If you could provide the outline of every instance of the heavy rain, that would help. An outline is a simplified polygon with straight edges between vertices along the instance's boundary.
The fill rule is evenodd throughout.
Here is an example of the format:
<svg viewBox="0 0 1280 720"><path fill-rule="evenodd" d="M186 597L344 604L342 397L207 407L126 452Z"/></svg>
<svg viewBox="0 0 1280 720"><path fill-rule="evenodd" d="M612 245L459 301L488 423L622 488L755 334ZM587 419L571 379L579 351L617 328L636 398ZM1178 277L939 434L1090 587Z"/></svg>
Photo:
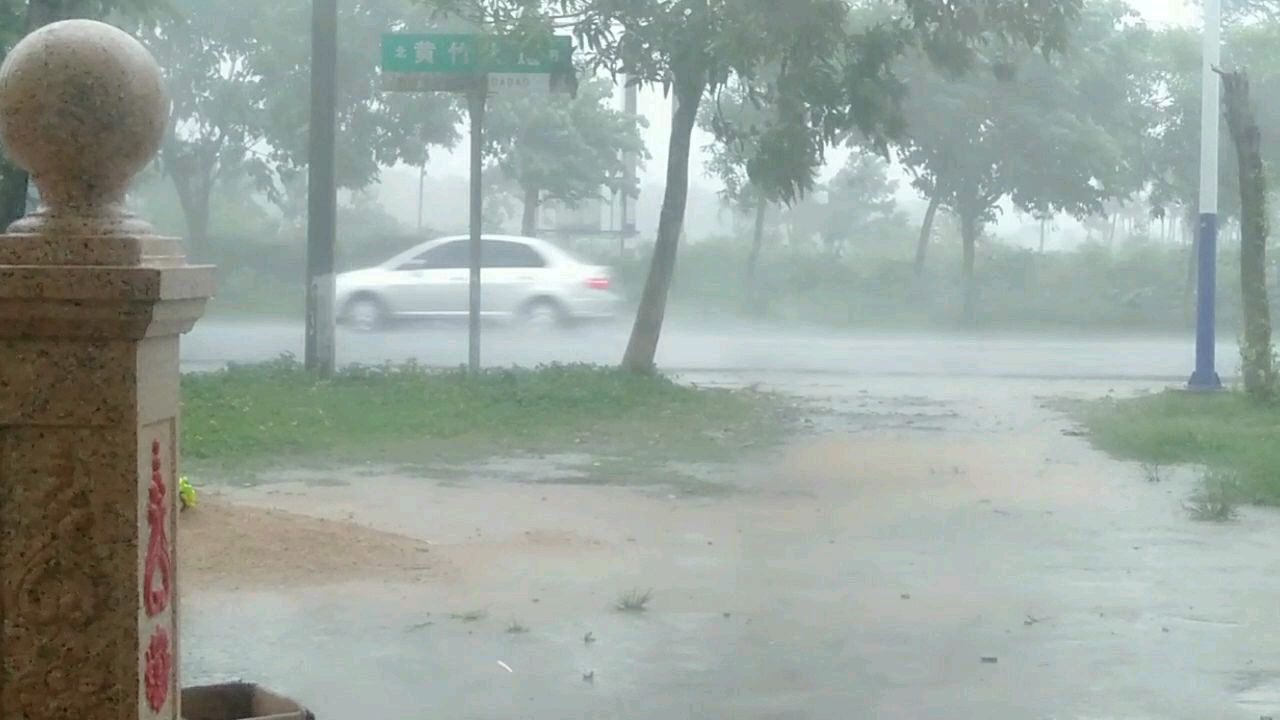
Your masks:
<svg viewBox="0 0 1280 720"><path fill-rule="evenodd" d="M455 718L461 720L1266 719L1280 714L1280 412L1272 331L1280 272L1270 241L1280 149L1280 0L14 0L2 9L0 235L0 720Z"/></svg>

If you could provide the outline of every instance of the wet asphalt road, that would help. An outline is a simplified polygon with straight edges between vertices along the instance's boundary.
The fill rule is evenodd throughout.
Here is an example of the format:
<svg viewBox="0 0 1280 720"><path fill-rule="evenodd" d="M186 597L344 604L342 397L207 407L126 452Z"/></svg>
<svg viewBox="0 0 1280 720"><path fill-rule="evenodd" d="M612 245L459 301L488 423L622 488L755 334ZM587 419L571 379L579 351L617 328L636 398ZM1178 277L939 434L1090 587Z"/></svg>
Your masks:
<svg viewBox="0 0 1280 720"><path fill-rule="evenodd" d="M1179 471L1161 486L1145 483L1137 467L1108 459L1062 431L1071 424L1045 405L1044 398L1149 390L1184 381L1192 362L1191 338L837 334L801 328L752 328L673 323L664 339L659 364L695 382L728 385L755 384L833 408L840 422L817 426L774 462L746 462L735 475L744 492L724 499L677 499L621 489L519 484L477 473L441 484L411 477L242 488L235 500L379 529L432 542L437 559L459 568L452 581L419 585L364 583L203 593L184 599L184 674L190 683L249 678L300 697L329 718L641 719L854 720L949 718L1124 720L1246 720L1280 713L1280 631L1273 614L1280 591L1280 515L1250 509L1240 523L1222 526L1188 522L1181 503L1194 486L1193 473ZM626 341L626 327L596 327L546 334L494 327L485 346L489 366L616 361ZM302 348L296 324L203 322L183 345L185 370L267 359ZM466 357L465 331L437 327L341 336L341 363L413 360L451 367ZM654 608L640 618L611 610L611 599L629 588L658 588ZM447 614L485 607L492 617L476 625L450 621ZM1218 349L1224 376L1233 375L1236 350L1226 342ZM502 631L508 619L527 621L533 632L515 637Z"/></svg>
<svg viewBox="0 0 1280 720"><path fill-rule="evenodd" d="M799 327L759 326L671 321L660 344L659 366L670 373L709 372L740 374L768 371L785 371L853 377L1032 378L1086 380L1142 380L1173 384L1185 381L1193 366L1193 339L1189 336L1112 335L948 334L845 332ZM541 331L495 325L485 329L482 355L488 367L531 366L555 362L609 364L618 362L626 345L629 326L621 324ZM182 342L183 369L189 371L215 369L229 362L259 362L288 353L302 355L303 327L291 322L206 319ZM450 367L465 364L467 352L466 328L446 325L409 327L375 333L339 332L339 363L375 363L415 360L430 366ZM1228 378L1239 370L1235 343L1224 340L1218 349L1220 371Z"/></svg>
<svg viewBox="0 0 1280 720"><path fill-rule="evenodd" d="M305 699L322 718L513 720L883 720L953 719L1030 720L1252 720L1280 713L1280 627L1273 612L1280 595L1280 514L1248 509L1240 522L1224 525L1189 522L1181 504L1195 482L1193 473L1170 470L1164 483L1146 483L1138 467L1109 459L1062 431L1071 425L1044 405L1043 397L1088 396L1158 387L1148 382L1015 379L994 383L951 377L846 378L827 374L755 371L740 378L830 406L845 420L807 434L775 461L745 463L734 475L743 492L723 498L678 498L620 488L518 483L482 470L443 483L410 476L351 476L351 484L283 482L234 490L232 500L361 525L432 542L432 558L451 569L440 581L410 584L364 581L303 587L209 590L184 598L183 670L189 683L248 678ZM655 588L653 607L641 616L618 613L609 603L631 588ZM451 615L481 607L488 618L468 624ZM690 373L698 381L734 382L719 373ZM514 618L532 628L520 636L503 631Z"/></svg>

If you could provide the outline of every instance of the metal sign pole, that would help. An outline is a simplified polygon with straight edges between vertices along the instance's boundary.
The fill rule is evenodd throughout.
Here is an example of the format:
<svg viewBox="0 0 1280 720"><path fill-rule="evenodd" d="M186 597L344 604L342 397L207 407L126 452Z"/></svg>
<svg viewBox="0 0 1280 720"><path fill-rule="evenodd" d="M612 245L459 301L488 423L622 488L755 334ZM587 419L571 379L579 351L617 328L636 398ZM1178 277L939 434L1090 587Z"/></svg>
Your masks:
<svg viewBox="0 0 1280 720"><path fill-rule="evenodd" d="M470 123L470 210L469 341L468 372L473 376L479 374L481 367L481 325L482 295L481 272L483 259L482 254L483 178L483 130L487 91L487 76L479 75L474 86L468 93L468 107Z"/></svg>
<svg viewBox="0 0 1280 720"><path fill-rule="evenodd" d="M382 50L383 89L401 92L450 92L467 94L470 128L469 313L468 373L475 376L481 369L483 167L484 119L488 92L496 89L505 92L538 92L548 94L575 94L577 85L572 62L572 41L569 37L553 36L549 44L539 47L529 47L518 38L487 38L476 34L444 33L411 34L391 33L383 35Z"/></svg>

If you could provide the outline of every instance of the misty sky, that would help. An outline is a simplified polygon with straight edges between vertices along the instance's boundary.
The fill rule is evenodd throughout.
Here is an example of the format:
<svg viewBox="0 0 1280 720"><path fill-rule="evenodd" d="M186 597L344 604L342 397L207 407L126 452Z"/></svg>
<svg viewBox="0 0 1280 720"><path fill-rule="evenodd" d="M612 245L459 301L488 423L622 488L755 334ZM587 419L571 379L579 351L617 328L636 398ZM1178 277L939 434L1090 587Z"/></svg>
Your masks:
<svg viewBox="0 0 1280 720"><path fill-rule="evenodd" d="M660 90L641 90L639 110L648 119L649 127L645 134L645 140L652 157L641 173L641 186L661 186L664 177L670 126L670 101L663 97ZM389 212L404 222L413 224L416 214L416 170L385 173L381 197ZM1128 0L1152 25L1195 23L1199 11L1187 0ZM466 134L454 152L436 152L427 171L437 178L467 176ZM700 149L710 141L709 136L695 130L694 144L695 150L691 165L691 185L715 193L719 188L718 181L706 176L704 165L705 154ZM903 182L899 193L900 201L913 215L923 203ZM838 149L829 153L825 179L837 172L847 157L847 152ZM652 232L657 213L648 213L645 206L654 207L646 198L641 200L641 233ZM1021 221L1011 212L1002 218L1000 230L1006 233ZM617 103L621 106L621 92Z"/></svg>

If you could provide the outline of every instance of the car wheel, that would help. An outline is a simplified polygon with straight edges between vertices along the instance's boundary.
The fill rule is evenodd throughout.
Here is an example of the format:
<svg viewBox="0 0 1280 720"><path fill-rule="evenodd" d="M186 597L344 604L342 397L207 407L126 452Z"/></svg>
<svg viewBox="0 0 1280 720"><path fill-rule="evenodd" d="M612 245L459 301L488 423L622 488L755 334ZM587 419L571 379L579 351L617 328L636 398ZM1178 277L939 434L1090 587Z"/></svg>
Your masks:
<svg viewBox="0 0 1280 720"><path fill-rule="evenodd" d="M522 325L532 328L548 329L558 327L566 327L569 323L569 315L558 302L548 298L533 300L526 305L521 313Z"/></svg>
<svg viewBox="0 0 1280 720"><path fill-rule="evenodd" d="M387 309L383 303L375 297L369 296L354 298L347 306L345 315L350 325L355 329L366 332L377 330L386 325L389 315Z"/></svg>

